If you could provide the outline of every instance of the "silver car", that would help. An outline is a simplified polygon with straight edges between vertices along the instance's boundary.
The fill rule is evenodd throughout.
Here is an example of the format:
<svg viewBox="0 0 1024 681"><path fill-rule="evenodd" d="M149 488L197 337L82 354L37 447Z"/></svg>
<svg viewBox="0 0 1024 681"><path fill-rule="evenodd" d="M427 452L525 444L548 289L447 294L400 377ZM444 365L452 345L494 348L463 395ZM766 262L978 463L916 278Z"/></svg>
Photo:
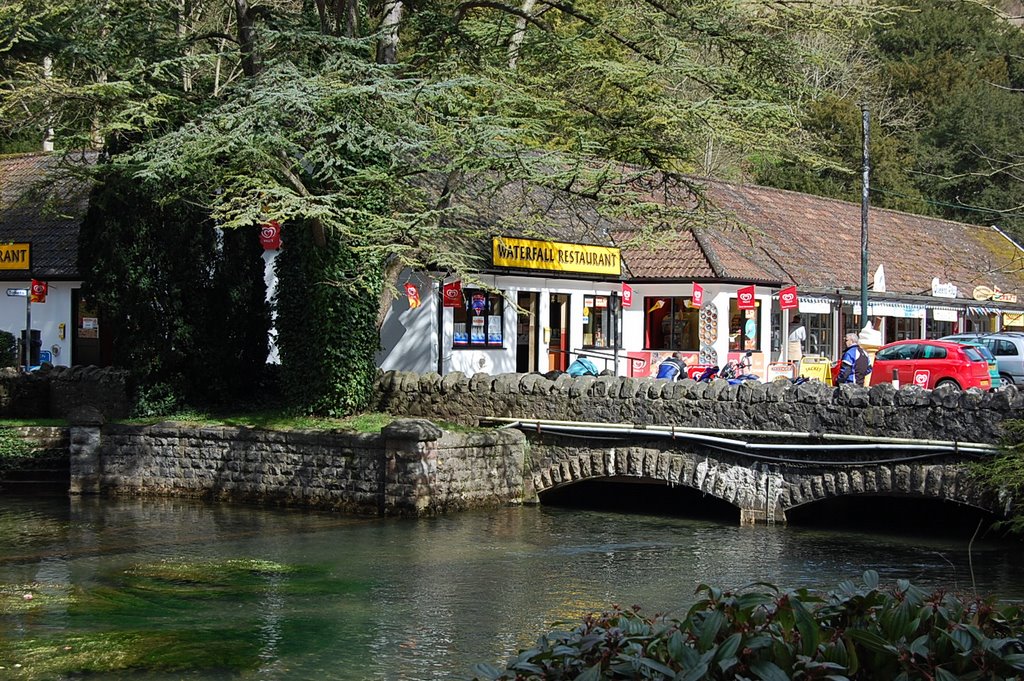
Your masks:
<svg viewBox="0 0 1024 681"><path fill-rule="evenodd" d="M981 343L992 353L996 360L1002 383L1020 385L1024 384L1024 333L1009 331L993 333L968 333L951 335L940 339L950 341L968 341Z"/></svg>

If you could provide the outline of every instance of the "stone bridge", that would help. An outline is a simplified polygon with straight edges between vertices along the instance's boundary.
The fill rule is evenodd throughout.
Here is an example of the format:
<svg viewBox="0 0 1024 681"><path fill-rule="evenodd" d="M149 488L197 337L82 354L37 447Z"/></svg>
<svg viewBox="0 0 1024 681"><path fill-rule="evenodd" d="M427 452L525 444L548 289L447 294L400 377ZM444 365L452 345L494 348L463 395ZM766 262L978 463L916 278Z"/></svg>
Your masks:
<svg viewBox="0 0 1024 681"><path fill-rule="evenodd" d="M487 420L536 424L524 429L530 442L523 479L526 501L575 482L602 479L648 482L688 487L738 507L742 523L785 522L787 512L803 505L841 496L866 495L919 497L954 502L1002 515L1001 502L972 483L965 463L974 458L993 455L1005 420L1024 418L1024 395L1011 385L994 393L944 387L930 391L911 386L896 391L891 385L830 387L816 381L794 386L791 382L727 384L614 377L559 377L553 380L534 374L466 376L388 372L379 380L379 408L395 414L474 424Z"/></svg>
<svg viewBox="0 0 1024 681"><path fill-rule="evenodd" d="M745 453L681 438L652 437L634 433L614 442L525 429L530 445L524 492L528 498L543 499L544 493L587 480L629 481L687 487L739 508L740 524L785 523L789 511L803 505L837 497L861 495L917 497L959 503L1000 516L1003 512L999 499L973 482L964 462L985 455L982 450L949 451L940 447L909 450L858 448L857 444L839 445L850 449L772 452L771 448L754 453ZM818 444L807 447L829 447Z"/></svg>

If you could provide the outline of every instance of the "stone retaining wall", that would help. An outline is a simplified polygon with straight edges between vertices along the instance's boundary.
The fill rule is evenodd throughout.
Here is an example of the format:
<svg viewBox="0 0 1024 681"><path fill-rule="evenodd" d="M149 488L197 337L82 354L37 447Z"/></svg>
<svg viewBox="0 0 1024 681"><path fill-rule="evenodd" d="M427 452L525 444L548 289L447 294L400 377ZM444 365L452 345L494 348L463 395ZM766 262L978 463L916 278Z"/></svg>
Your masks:
<svg viewBox="0 0 1024 681"><path fill-rule="evenodd" d="M11 368L0 370L0 417L29 418L67 418L73 411L86 407L96 410L107 419L123 418L128 416L131 407L127 387L128 374L125 370L92 366L77 366L73 367L55 367L26 374Z"/></svg>
<svg viewBox="0 0 1024 681"><path fill-rule="evenodd" d="M166 424L150 426L72 426L71 431L71 492L118 495L166 495L240 500L342 510L356 514L423 515L516 502L522 499L524 435L511 431L465 434L444 432L428 421L400 420L371 435L325 432L272 432L238 427L194 428Z"/></svg>
<svg viewBox="0 0 1024 681"><path fill-rule="evenodd" d="M929 391L912 386L896 390L888 383L868 388L848 385L834 388L817 381L796 385L784 380L766 384L752 381L732 386L722 379L706 383L620 377L571 377L565 374L552 381L539 374L474 375L471 379L457 372L442 377L438 373L385 372L378 382L378 409L397 415L429 418L471 424L483 416L646 425L680 425L704 427L868 435L993 443L998 442L1003 419L1024 417L1024 394L1011 385L993 393L944 387Z"/></svg>

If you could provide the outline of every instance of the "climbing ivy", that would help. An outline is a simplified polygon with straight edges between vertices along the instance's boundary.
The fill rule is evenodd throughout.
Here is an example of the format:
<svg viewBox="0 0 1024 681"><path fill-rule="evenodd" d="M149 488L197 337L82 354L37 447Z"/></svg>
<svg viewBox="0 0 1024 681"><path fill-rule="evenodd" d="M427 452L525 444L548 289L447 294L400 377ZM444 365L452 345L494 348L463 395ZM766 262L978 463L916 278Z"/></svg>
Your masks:
<svg viewBox="0 0 1024 681"><path fill-rule="evenodd" d="M10 470L14 470L20 467L26 459L30 458L40 451L21 435L15 428L0 428L0 474Z"/></svg>
<svg viewBox="0 0 1024 681"><path fill-rule="evenodd" d="M970 471L974 479L1007 501L1008 516L1001 526L1015 534L1024 534L1024 420L1007 420L1002 423L1003 433L1000 453L989 459L970 465Z"/></svg>
<svg viewBox="0 0 1024 681"><path fill-rule="evenodd" d="M165 413L186 404L199 405L234 403L251 398L265 362L270 319L263 278L263 262L255 228L233 230L221 239L208 212L184 200L158 201L155 196L167 187L155 188L119 172L108 172L93 193L88 213L80 232L79 261L84 277L83 291L98 307L113 344L113 364L127 368L132 376L138 414Z"/></svg>
<svg viewBox="0 0 1024 681"><path fill-rule="evenodd" d="M6 331L0 331L0 368L7 367L17 366L18 362L17 351L17 343L14 335Z"/></svg>
<svg viewBox="0 0 1024 681"><path fill-rule="evenodd" d="M361 253L339 238L329 238L323 246L315 245L310 229L297 225L287 230L285 246L276 261L279 283L276 296L278 344L282 365L282 386L289 403L303 412L331 416L350 414L367 406L377 371L374 357L380 345L375 322L383 279L383 268L379 260Z"/></svg>

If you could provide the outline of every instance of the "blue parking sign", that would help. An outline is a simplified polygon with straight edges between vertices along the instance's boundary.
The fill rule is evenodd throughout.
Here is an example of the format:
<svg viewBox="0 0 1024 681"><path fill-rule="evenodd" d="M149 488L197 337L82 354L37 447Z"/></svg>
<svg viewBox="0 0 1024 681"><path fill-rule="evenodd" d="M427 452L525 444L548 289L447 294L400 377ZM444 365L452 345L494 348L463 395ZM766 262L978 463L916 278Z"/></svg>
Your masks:
<svg viewBox="0 0 1024 681"><path fill-rule="evenodd" d="M52 363L52 355L50 351L46 350L39 350L39 364L46 363Z"/></svg>

